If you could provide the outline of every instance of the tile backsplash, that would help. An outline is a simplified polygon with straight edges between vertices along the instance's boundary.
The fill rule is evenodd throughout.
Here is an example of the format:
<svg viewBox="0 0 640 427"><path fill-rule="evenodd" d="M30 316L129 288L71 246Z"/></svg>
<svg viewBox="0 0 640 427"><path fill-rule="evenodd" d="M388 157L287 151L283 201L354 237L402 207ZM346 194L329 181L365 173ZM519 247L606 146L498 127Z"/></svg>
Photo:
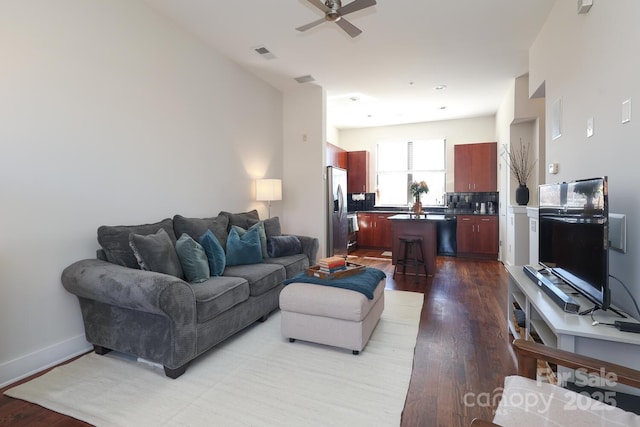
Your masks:
<svg viewBox="0 0 640 427"><path fill-rule="evenodd" d="M349 212L360 211L366 211L371 210L374 208L376 200L376 193L347 193L347 209Z"/></svg>
<svg viewBox="0 0 640 427"><path fill-rule="evenodd" d="M484 202L487 213L498 213L499 192L453 192L451 193L447 193L447 209L456 212L472 212L476 211L476 204L480 205Z"/></svg>

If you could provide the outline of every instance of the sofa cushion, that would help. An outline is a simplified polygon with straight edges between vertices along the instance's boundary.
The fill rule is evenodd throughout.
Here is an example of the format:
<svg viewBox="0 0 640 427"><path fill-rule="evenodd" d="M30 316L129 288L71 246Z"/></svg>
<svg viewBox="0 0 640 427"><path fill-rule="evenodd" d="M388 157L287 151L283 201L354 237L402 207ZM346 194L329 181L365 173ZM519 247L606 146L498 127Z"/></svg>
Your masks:
<svg viewBox="0 0 640 427"><path fill-rule="evenodd" d="M262 263L262 253L260 245L259 233L257 228L248 231L242 236L239 235L235 228L232 228L228 236L226 252L226 265L229 266Z"/></svg>
<svg viewBox="0 0 640 427"><path fill-rule="evenodd" d="M288 279L293 277L309 268L309 261L307 256L303 254L297 254L288 256L271 258L265 259L264 262L274 264L281 265L285 268L286 274L286 278Z"/></svg>
<svg viewBox="0 0 640 427"><path fill-rule="evenodd" d="M230 231L230 227L234 225L247 229L253 224L249 223L250 220L259 220L259 215L256 209L248 212L236 213L232 213L224 211L220 211L219 215L225 215L229 220L229 225L228 231Z"/></svg>
<svg viewBox="0 0 640 427"><path fill-rule="evenodd" d="M143 270L167 274L180 278L184 278L183 271L173 242L166 231L161 228L157 233L146 235L140 235L131 233L129 237L129 243L140 268Z"/></svg>
<svg viewBox="0 0 640 427"><path fill-rule="evenodd" d="M188 282L199 283L208 280L210 276L210 272L209 263L206 252L202 246L187 234L184 232L176 242L176 251L185 277Z"/></svg>
<svg viewBox="0 0 640 427"><path fill-rule="evenodd" d="M189 218L179 215L175 215L173 219L173 225L176 235L179 236L185 233L192 237L196 241L208 230L212 231L219 241L224 250L228 235L228 217L221 215L210 218Z"/></svg>
<svg viewBox="0 0 640 427"><path fill-rule="evenodd" d="M200 237L199 242L203 247L207 257L211 276L220 276L224 271L226 264L226 256L223 248L218 239L216 238L211 230L208 230Z"/></svg>
<svg viewBox="0 0 640 427"><path fill-rule="evenodd" d="M253 296L258 296L280 285L285 278L286 274L284 267L278 264L273 264L262 263L258 264L232 266L225 269L224 276L240 277L245 279L249 282L250 294Z"/></svg>
<svg viewBox="0 0 640 427"><path fill-rule="evenodd" d="M260 241L262 255L263 259L268 257L267 246L267 239L265 231L263 222L259 221L247 229L244 229L238 226L232 226L238 233L241 238L246 232L255 228L258 230L259 237Z"/></svg>
<svg viewBox="0 0 640 427"><path fill-rule="evenodd" d="M279 221L279 217L276 216L262 221L265 229L265 233L267 238L275 236L278 236L282 235L280 223ZM249 218L248 221L249 225L251 226L260 221L260 220Z"/></svg>
<svg viewBox="0 0 640 427"><path fill-rule="evenodd" d="M274 236L267 239L267 252L270 257L280 257L294 255L302 253L302 246L300 240L295 236L289 235L287 236Z"/></svg>
<svg viewBox="0 0 640 427"><path fill-rule="evenodd" d="M210 320L238 304L246 301L249 297L249 284L245 279L237 277L213 277L201 283L192 286L196 301L197 322L202 323Z"/></svg>
<svg viewBox="0 0 640 427"><path fill-rule="evenodd" d="M127 226L123 225L117 226L100 226L97 231L97 239L104 252L107 261L116 264L136 269L140 268L132 249L129 244L129 235L133 233L139 235L147 235L156 233L161 228L165 230L174 244L176 240L173 228L173 222L169 217L157 223Z"/></svg>

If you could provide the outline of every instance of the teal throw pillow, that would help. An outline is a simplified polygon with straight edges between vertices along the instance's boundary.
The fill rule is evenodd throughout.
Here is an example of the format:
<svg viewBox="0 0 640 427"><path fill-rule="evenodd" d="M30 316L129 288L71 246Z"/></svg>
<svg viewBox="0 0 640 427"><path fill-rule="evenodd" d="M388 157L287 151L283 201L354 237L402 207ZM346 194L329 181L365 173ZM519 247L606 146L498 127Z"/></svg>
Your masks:
<svg viewBox="0 0 640 427"><path fill-rule="evenodd" d="M205 251L203 247L186 233L183 233L176 243L176 251L180 260L181 265L187 281L193 283L200 283L206 281L210 276L210 271L208 259Z"/></svg>
<svg viewBox="0 0 640 427"><path fill-rule="evenodd" d="M227 242L226 262L229 266L262 263L262 253L258 229L256 228L248 230L241 238L235 228L232 228L229 234Z"/></svg>
<svg viewBox="0 0 640 427"><path fill-rule="evenodd" d="M268 258L269 256L267 252L267 236L265 231L265 227L263 221L259 221L247 229L237 226L232 226L232 228L235 228L241 238L246 232L257 227L260 240L262 255L263 258Z"/></svg>
<svg viewBox="0 0 640 427"><path fill-rule="evenodd" d="M200 243L204 248L208 261L211 276L220 276L223 274L226 264L226 258L224 250L220 242L211 230L207 230L199 239Z"/></svg>

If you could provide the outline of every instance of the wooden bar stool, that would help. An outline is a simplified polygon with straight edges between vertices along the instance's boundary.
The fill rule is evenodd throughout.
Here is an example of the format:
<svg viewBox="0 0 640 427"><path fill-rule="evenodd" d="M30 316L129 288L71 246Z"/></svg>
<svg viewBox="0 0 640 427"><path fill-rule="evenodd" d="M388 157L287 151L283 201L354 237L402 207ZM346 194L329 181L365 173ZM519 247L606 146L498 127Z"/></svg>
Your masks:
<svg viewBox="0 0 640 427"><path fill-rule="evenodd" d="M418 278L419 268L422 267L425 273L425 277L427 277L427 270L422 245L423 237L415 236L400 236L398 249L402 254L403 244L404 246L404 251L402 257L397 259L393 275L395 279L395 274L399 266L402 266L402 274L406 274L406 265L413 265L415 268L415 281L418 282ZM418 260L418 250L420 253L420 257ZM411 259L407 256L411 254Z"/></svg>

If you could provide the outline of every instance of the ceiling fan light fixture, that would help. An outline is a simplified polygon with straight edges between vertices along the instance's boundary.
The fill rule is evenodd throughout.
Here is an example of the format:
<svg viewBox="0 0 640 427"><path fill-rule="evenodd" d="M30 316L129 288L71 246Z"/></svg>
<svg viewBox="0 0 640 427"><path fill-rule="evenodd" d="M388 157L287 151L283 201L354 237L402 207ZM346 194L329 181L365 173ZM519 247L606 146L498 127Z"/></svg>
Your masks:
<svg viewBox="0 0 640 427"><path fill-rule="evenodd" d="M324 17L305 25L296 28L296 30L303 32L315 27L320 24L327 21L336 23L344 31L353 38L357 36L363 32L344 18L343 20L343 16L357 11L363 9L376 5L376 0L355 0L343 7L341 0L326 0L324 3L320 0L306 0L310 3L324 12Z"/></svg>

